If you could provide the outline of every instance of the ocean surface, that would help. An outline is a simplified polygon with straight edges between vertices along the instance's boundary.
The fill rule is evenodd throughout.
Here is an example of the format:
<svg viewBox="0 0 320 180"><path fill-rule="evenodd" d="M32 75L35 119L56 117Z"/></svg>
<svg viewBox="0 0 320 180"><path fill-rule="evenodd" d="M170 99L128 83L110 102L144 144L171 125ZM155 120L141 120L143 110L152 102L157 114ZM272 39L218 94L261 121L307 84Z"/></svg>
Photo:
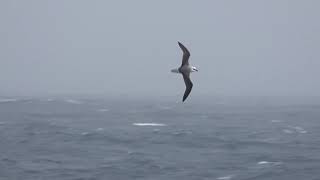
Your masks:
<svg viewBox="0 0 320 180"><path fill-rule="evenodd" d="M50 98L34 98L0 97L0 180L133 180L174 180L178 179L191 180L320 180L320 101L315 100L309 103L290 102L255 99L233 100L215 98L203 100L196 100L190 98L184 103L170 99L155 100L92 98L72 98L68 97Z"/></svg>

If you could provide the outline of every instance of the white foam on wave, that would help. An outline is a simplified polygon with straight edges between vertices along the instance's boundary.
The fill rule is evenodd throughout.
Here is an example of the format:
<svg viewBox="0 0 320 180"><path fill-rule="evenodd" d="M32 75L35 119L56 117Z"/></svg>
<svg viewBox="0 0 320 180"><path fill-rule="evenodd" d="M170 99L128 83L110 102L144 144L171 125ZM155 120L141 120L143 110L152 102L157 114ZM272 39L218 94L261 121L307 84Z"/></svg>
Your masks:
<svg viewBox="0 0 320 180"><path fill-rule="evenodd" d="M76 100L71 99L67 99L66 101L65 99L65 102L73 104L83 104L83 102Z"/></svg>
<svg viewBox="0 0 320 180"><path fill-rule="evenodd" d="M225 176L216 178L218 180L229 180L233 178L235 176L233 175L227 175L229 176Z"/></svg>
<svg viewBox="0 0 320 180"><path fill-rule="evenodd" d="M89 132L82 132L81 135L85 136L89 134Z"/></svg>
<svg viewBox="0 0 320 180"><path fill-rule="evenodd" d="M288 129L283 129L283 132L287 134L292 134L294 132Z"/></svg>
<svg viewBox="0 0 320 180"><path fill-rule="evenodd" d="M269 164L271 162L265 161L261 161L257 163L258 165Z"/></svg>
<svg viewBox="0 0 320 180"><path fill-rule="evenodd" d="M295 133L299 133L303 134L307 133L307 131L301 127L297 126L288 126L288 128L287 129L283 129L283 132L289 134Z"/></svg>
<svg viewBox="0 0 320 180"><path fill-rule="evenodd" d="M301 133L306 133L308 132L301 127L297 126L288 126L290 127L296 131L296 132Z"/></svg>
<svg viewBox="0 0 320 180"><path fill-rule="evenodd" d="M256 164L261 165L279 165L283 163L279 162L273 162L265 161L261 161Z"/></svg>
<svg viewBox="0 0 320 180"><path fill-rule="evenodd" d="M156 123L133 123L133 125L138 126L166 126L166 124Z"/></svg>
<svg viewBox="0 0 320 180"><path fill-rule="evenodd" d="M103 128L97 128L96 131L103 131L105 129Z"/></svg>
<svg viewBox="0 0 320 180"><path fill-rule="evenodd" d="M185 135L192 134L192 131L188 130L179 130L177 131L172 133L172 134L177 136L181 135Z"/></svg>
<svg viewBox="0 0 320 180"><path fill-rule="evenodd" d="M13 102L19 101L17 99L11 98L2 98L4 99L0 99L0 103L4 103Z"/></svg>

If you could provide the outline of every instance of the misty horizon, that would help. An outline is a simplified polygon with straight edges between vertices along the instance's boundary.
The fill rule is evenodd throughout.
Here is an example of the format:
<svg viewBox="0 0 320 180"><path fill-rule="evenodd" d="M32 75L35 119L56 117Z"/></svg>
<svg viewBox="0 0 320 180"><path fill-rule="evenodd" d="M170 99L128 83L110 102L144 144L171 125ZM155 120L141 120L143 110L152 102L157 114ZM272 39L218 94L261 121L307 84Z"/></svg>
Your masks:
<svg viewBox="0 0 320 180"><path fill-rule="evenodd" d="M193 101L197 97L242 96L261 96L316 97L320 96L320 83L319 76L320 56L318 50L320 43L318 9L320 2L312 1L274 1L204 1L200 2L184 1L171 1L151 2L142 0L133 2L79 1L4 1L0 2L1 25L0 36L0 95L5 96L44 96L69 94L74 95L81 94L94 95L140 97L175 97L180 101L185 88L181 75L174 74L169 71L181 65L182 53L176 41L182 42L191 52L190 63L198 68L199 72L190 75L194 85L189 101Z"/></svg>

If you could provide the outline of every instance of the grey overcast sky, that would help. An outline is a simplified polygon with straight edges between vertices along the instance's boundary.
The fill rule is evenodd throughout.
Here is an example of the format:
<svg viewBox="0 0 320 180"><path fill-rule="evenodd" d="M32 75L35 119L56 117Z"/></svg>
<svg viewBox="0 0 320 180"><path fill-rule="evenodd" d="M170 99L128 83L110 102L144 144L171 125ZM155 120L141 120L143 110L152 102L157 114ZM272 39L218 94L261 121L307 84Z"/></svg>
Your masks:
<svg viewBox="0 0 320 180"><path fill-rule="evenodd" d="M185 87L181 76L169 71L181 64L181 52L176 41L181 41L191 52L190 63L198 67L199 72L191 75L194 85L192 95L234 95L238 96L261 95L320 96L320 20L320 0L224 0L163 0L159 1L145 0L68 0L64 1L46 0L0 0L0 93L12 95L63 94L110 94L170 96L182 95Z"/></svg>

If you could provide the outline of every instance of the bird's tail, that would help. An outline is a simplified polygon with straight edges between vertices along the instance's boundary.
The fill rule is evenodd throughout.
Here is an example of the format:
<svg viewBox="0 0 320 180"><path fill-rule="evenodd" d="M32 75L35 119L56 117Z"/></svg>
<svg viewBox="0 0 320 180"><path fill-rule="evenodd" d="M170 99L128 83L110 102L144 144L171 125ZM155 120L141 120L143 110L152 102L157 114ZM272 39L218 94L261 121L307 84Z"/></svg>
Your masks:
<svg viewBox="0 0 320 180"><path fill-rule="evenodd" d="M178 69L172 69L171 72L176 73L180 73Z"/></svg>

